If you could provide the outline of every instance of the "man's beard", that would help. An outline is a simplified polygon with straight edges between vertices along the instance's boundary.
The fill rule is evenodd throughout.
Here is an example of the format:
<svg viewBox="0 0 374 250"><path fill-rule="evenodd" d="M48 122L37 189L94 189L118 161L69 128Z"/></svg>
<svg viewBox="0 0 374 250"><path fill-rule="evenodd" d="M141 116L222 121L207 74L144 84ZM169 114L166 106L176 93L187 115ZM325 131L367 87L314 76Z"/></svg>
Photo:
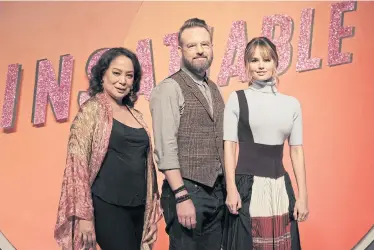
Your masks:
<svg viewBox="0 0 374 250"><path fill-rule="evenodd" d="M188 61L185 57L182 57L183 64L190 72L198 74L204 73L205 71L209 69L212 63L213 59L213 54L212 57L210 59L207 57L206 57L207 59L205 63L204 64L196 65L193 64L193 58L192 62Z"/></svg>

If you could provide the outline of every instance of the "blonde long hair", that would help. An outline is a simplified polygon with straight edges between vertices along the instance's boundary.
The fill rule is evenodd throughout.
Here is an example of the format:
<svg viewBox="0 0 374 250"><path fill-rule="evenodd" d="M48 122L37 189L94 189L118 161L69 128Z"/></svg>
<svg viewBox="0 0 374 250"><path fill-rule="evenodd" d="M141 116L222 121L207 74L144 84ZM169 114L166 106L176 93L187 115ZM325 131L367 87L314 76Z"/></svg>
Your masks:
<svg viewBox="0 0 374 250"><path fill-rule="evenodd" d="M276 49L276 47L273 42L271 42L268 38L264 37L254 37L246 46L244 57L245 69L246 67L247 74L249 78L249 85L253 84L252 83L252 76L250 75L249 64L252 59L256 49L259 48L261 52L260 52L262 57L265 58L269 58L269 57L274 61L273 78L276 82L276 86L277 85L279 84L279 80L277 72L277 68L279 63L279 58Z"/></svg>

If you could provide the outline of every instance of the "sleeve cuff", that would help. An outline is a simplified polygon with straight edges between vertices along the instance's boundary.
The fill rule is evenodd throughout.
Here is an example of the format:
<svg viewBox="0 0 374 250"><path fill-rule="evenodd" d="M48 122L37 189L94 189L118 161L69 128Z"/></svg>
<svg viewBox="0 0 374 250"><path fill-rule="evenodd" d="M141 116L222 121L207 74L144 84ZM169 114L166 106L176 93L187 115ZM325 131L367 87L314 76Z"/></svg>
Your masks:
<svg viewBox="0 0 374 250"><path fill-rule="evenodd" d="M161 162L159 162L157 168L158 166L159 171L163 172L168 170L179 169L180 169L179 161L175 159L176 160L171 160L171 159L169 160L165 160Z"/></svg>
<svg viewBox="0 0 374 250"><path fill-rule="evenodd" d="M236 142L238 142L238 138L237 137L233 137L225 136L227 137L223 137L224 142L225 141L230 141L238 143Z"/></svg>

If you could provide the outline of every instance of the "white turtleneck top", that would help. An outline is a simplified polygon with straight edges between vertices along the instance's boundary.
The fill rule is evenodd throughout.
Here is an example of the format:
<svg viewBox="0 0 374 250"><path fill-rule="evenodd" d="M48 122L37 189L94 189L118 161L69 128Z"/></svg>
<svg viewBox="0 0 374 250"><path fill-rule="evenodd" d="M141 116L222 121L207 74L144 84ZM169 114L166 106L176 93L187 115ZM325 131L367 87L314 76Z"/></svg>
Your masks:
<svg viewBox="0 0 374 250"><path fill-rule="evenodd" d="M251 128L255 143L270 145L282 145L287 138L289 145L302 145L303 142L302 115L301 107L299 101L294 97L279 93L276 87L266 84L266 82L254 82L248 89L244 90L248 105L249 113L249 123ZM239 101L236 92L230 93L230 95L225 107L224 116L224 140L238 142Z"/></svg>

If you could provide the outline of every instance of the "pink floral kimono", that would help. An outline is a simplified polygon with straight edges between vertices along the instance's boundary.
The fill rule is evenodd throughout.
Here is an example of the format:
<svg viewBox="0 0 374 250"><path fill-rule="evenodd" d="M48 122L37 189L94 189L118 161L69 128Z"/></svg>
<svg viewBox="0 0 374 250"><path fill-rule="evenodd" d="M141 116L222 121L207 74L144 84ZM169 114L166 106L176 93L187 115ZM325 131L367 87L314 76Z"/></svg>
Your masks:
<svg viewBox="0 0 374 250"><path fill-rule="evenodd" d="M102 164L104 158L107 152L112 126L113 118L112 109L105 93L100 93L85 102L75 118L71 127L68 145L67 154L66 167L64 173L58 211L57 221L55 227L54 236L59 245L65 250L78 250L82 248L82 242L78 233L78 219L89 220L93 220L93 207L91 193L91 187ZM159 198L156 173L153 158L153 152L151 140L147 158L147 187L146 206L144 220L144 227L142 240L148 232L150 225L157 222L161 219L162 215L159 203ZM149 135L148 129L142 117L141 113L132 108L128 108L137 121L142 125ZM143 242L140 250L148 250L153 247Z"/></svg>

